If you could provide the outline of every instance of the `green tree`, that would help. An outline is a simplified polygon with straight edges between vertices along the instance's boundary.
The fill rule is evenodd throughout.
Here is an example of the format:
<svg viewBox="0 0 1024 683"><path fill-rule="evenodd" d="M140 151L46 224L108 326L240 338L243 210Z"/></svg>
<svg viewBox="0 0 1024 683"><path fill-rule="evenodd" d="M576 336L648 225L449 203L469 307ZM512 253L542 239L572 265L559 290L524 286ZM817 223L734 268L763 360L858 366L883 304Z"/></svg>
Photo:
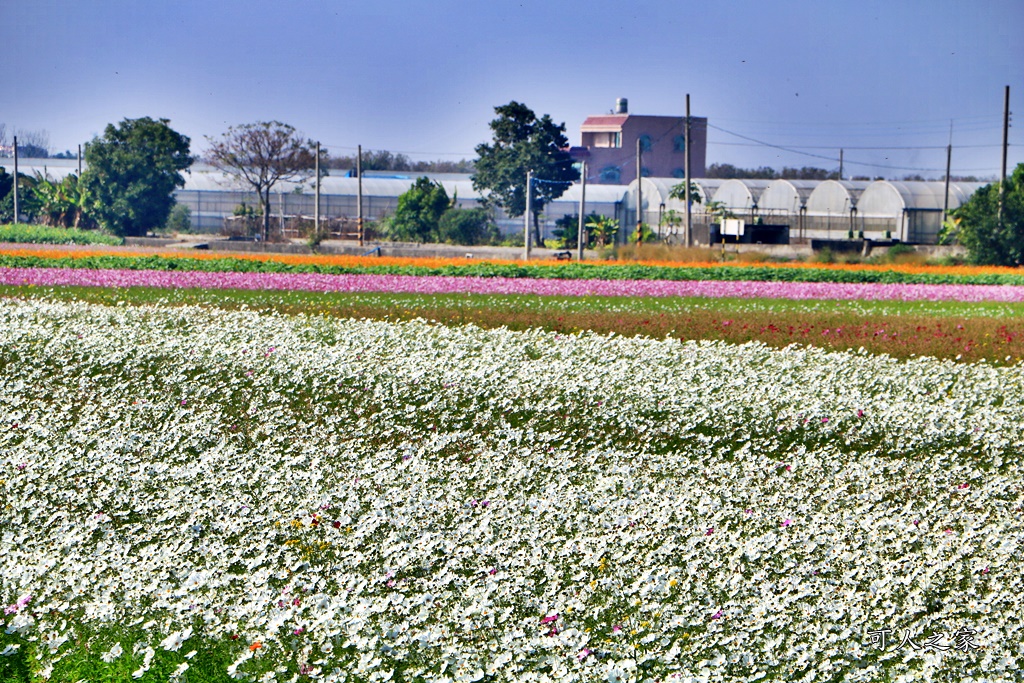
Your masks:
<svg viewBox="0 0 1024 683"><path fill-rule="evenodd" d="M999 214L1000 183L992 183L977 190L968 201L953 211L951 220L947 221L944 232L940 237L940 241L956 241L967 248L970 262L975 264L1017 266L1024 264L1024 164L1019 164L1006 181L1001 222Z"/></svg>
<svg viewBox="0 0 1024 683"><path fill-rule="evenodd" d="M436 241L450 244L467 245L494 244L500 241L500 234L496 225L491 221L488 210L482 208L462 209L455 207L451 207L441 217L437 227Z"/></svg>
<svg viewBox="0 0 1024 683"><path fill-rule="evenodd" d="M510 217L522 216L526 209L526 182L528 170L533 172L534 183L531 191L534 237L535 244L542 244L539 220L539 215L545 205L561 196L580 176L567 150L569 145L564 124L556 125L546 113L540 120L526 105L513 101L506 105L494 107L498 117L490 122L494 140L491 144L481 143L475 150L478 156L472 181L475 189L485 195L485 203L503 208Z"/></svg>
<svg viewBox="0 0 1024 683"><path fill-rule="evenodd" d="M685 181L677 184L670 189L669 197L683 201L685 201L686 193ZM702 203L701 194L697 185L692 180L690 183L690 193L689 191L691 205Z"/></svg>
<svg viewBox="0 0 1024 683"><path fill-rule="evenodd" d="M174 233L190 232L192 227L191 220L191 211L189 207L183 204L176 204L172 209L165 225L165 229Z"/></svg>
<svg viewBox="0 0 1024 683"><path fill-rule="evenodd" d="M207 138L211 145L205 156L211 164L240 183L249 187L257 194L261 206L263 240L269 239L271 210L270 203L270 190L280 181L303 182L315 173L316 155L316 144L311 140L303 140L292 126L275 121L232 126L219 140ZM321 150L321 175L326 175L327 163L326 151Z"/></svg>
<svg viewBox="0 0 1024 683"><path fill-rule="evenodd" d="M7 173L4 167L0 166L0 201L4 200L13 189L14 178L11 174Z"/></svg>
<svg viewBox="0 0 1024 683"><path fill-rule="evenodd" d="M89 168L82 175L81 184L88 197L87 213L104 228L120 236L145 236L147 229L163 226L174 203L173 191L186 183L180 172L189 168L194 159L190 154L190 139L168 127L169 120L145 117L138 119L125 119L116 127L109 123L102 138L95 138L85 145L84 156Z"/></svg>
<svg viewBox="0 0 1024 683"><path fill-rule="evenodd" d="M50 179L37 174L36 183L34 188L37 218L45 225L81 228L94 226L86 216L88 197L78 176L71 173L59 181Z"/></svg>
<svg viewBox="0 0 1024 683"><path fill-rule="evenodd" d="M611 218L603 215L597 216L592 214L584 225L587 229L590 241L598 248L614 243L619 227L619 223L617 219Z"/></svg>
<svg viewBox="0 0 1024 683"><path fill-rule="evenodd" d="M394 241L417 242L430 241L436 237L439 223L442 216L451 205L450 199L442 185L425 177L420 177L409 190L399 196L396 211L388 220L386 226L387 236Z"/></svg>
<svg viewBox="0 0 1024 683"><path fill-rule="evenodd" d="M553 231L560 249L572 249L578 247L579 214L567 214L556 221L556 227ZM605 217L592 213L586 216L584 224L585 249L595 246L596 231L588 227Z"/></svg>
<svg viewBox="0 0 1024 683"><path fill-rule="evenodd" d="M36 179L23 173L19 172L17 178L19 204L18 208L19 214L29 222L34 221L39 207L38 199L35 191ZM14 216L14 178L0 168L0 219L0 223L17 223L19 218Z"/></svg>

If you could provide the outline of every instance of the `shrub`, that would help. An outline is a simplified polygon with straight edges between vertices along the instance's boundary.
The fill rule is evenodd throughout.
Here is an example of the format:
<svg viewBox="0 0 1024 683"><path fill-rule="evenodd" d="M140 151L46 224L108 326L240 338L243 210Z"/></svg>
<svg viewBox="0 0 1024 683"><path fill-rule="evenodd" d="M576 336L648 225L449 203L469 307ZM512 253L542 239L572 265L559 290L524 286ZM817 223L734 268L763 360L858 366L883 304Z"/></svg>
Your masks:
<svg viewBox="0 0 1024 683"><path fill-rule="evenodd" d="M174 233L191 232L191 210L185 205L176 203L172 208L165 225L165 230Z"/></svg>
<svg viewBox="0 0 1024 683"><path fill-rule="evenodd" d="M119 245L123 243L122 239L108 234L80 229L21 224L0 225L0 242L50 244L112 245Z"/></svg>
<svg viewBox="0 0 1024 683"><path fill-rule="evenodd" d="M466 245L492 244L499 241L500 237L497 227L490 219L487 210L482 208L464 209L453 207L444 212L439 220L436 233L436 241L449 244Z"/></svg>

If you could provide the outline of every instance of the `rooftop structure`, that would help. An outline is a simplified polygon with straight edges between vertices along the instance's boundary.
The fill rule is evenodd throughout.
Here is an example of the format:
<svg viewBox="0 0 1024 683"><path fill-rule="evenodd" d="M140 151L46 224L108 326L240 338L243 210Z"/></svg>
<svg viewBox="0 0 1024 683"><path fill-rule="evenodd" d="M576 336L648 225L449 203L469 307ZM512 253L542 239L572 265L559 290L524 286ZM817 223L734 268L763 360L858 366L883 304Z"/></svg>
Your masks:
<svg viewBox="0 0 1024 683"><path fill-rule="evenodd" d="M581 146L572 148L574 158L588 161L588 182L608 184L627 184L636 179L636 152L638 139L641 147L641 172L644 177L684 178L685 164L685 116L671 116L637 115L629 113L627 99L619 98L613 114L588 116L581 126ZM690 116L690 178L703 176L705 170L706 158L707 118Z"/></svg>

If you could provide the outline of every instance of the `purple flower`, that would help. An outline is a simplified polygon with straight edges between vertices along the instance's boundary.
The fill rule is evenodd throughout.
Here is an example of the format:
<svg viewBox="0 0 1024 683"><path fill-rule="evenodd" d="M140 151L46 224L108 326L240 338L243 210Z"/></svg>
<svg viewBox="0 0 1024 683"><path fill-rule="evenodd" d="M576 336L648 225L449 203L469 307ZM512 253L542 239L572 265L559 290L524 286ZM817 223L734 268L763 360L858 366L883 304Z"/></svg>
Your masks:
<svg viewBox="0 0 1024 683"><path fill-rule="evenodd" d="M652 296L751 297L798 299L940 300L1024 302L1024 286L1002 285L954 285L806 282L613 280L581 280L446 276L356 275L333 275L310 273L270 273L116 270L72 268L0 268L0 285L66 285L120 287L138 286L219 289L227 288L323 291L378 291L424 293L459 293L532 294L566 296Z"/></svg>
<svg viewBox="0 0 1024 683"><path fill-rule="evenodd" d="M714 614L711 617L712 620L716 620L720 619L724 616L724 612L720 609Z"/></svg>

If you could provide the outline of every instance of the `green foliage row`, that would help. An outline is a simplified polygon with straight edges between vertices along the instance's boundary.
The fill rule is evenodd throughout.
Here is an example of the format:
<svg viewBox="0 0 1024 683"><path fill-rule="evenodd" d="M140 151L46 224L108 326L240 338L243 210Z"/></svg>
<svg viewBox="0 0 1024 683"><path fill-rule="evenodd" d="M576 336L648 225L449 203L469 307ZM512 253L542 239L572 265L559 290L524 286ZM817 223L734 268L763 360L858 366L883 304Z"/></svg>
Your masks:
<svg viewBox="0 0 1024 683"><path fill-rule="evenodd" d="M114 236L93 231L68 228L21 224L0 225L0 242L48 244L111 245L119 245L123 243L122 239Z"/></svg>
<svg viewBox="0 0 1024 683"><path fill-rule="evenodd" d="M244 259L231 257L204 259L185 256L135 256L103 255L50 258L44 256L0 254L0 267L77 268L180 271L295 273L403 275L430 276L436 275L457 276L552 279L722 281L832 282L839 283L1024 285L1024 273L994 273L965 275L941 273L911 273L894 270L838 270L822 268L793 268L762 266L665 266L633 264L575 263L555 266L538 264L511 264L480 262L434 266L404 265L368 265L292 264L269 260Z"/></svg>

